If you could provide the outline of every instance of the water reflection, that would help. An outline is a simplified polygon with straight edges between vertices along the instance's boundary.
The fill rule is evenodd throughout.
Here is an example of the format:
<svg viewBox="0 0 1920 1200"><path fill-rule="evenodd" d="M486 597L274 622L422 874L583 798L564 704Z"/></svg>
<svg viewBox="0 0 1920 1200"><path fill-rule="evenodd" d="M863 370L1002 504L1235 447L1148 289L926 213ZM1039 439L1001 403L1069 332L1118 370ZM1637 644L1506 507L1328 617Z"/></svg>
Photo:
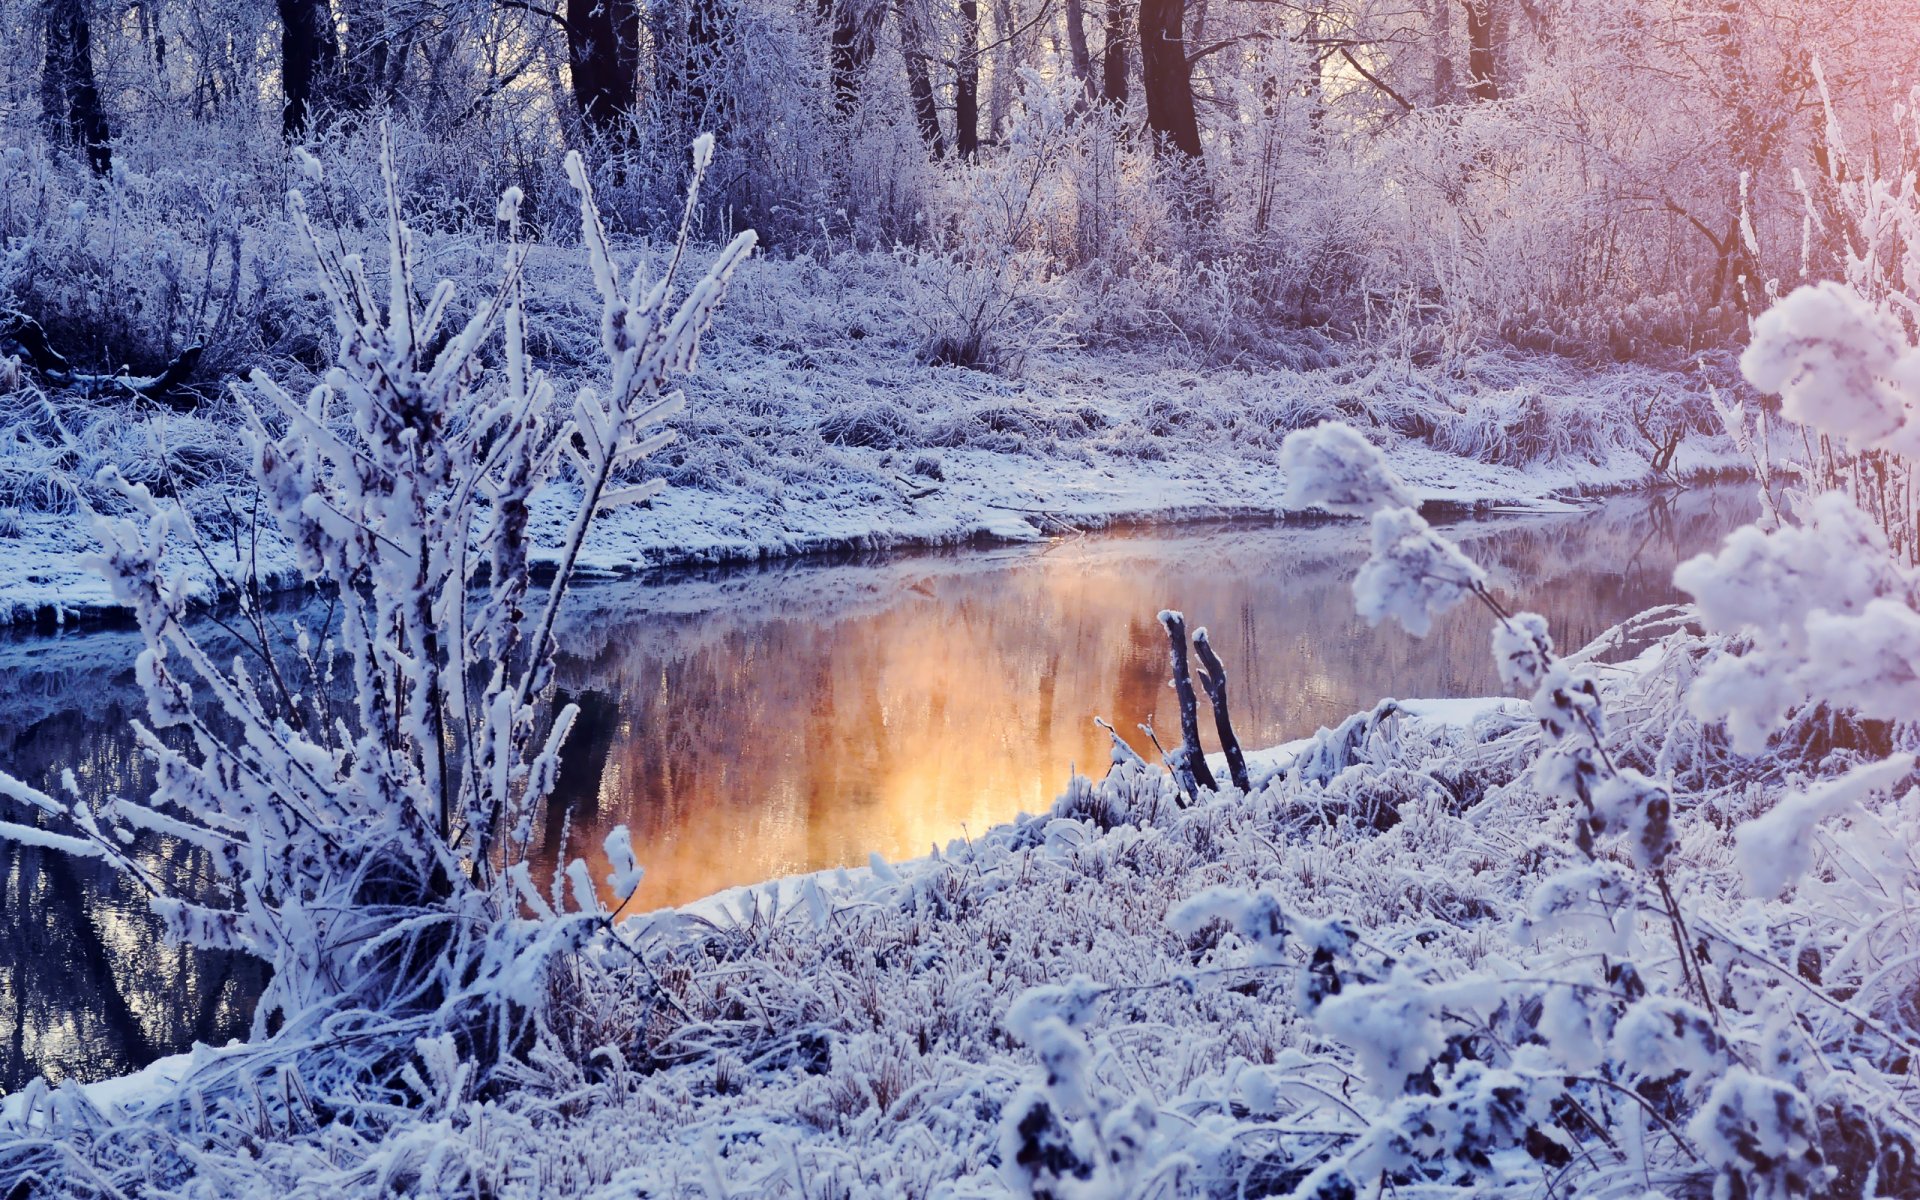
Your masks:
<svg viewBox="0 0 1920 1200"><path fill-rule="evenodd" d="M565 791L570 851L594 859L607 828L628 823L647 869L636 907L669 905L780 874L864 861L869 850L901 858L1050 803L1073 768L1104 770L1109 744L1090 718L1105 715L1145 750L1137 725L1150 720L1167 746L1179 739L1157 610L1176 607L1209 630L1227 665L1237 727L1251 746L1299 737L1386 696L1474 695L1497 691L1485 614L1459 609L1422 641L1354 617L1349 582L1364 552L1358 526L1141 530L1037 547L909 556L862 563L783 565L681 581L665 591L628 583L583 591L560 680L583 711ZM1575 648L1628 614L1675 598L1672 566L1753 514L1745 489L1707 489L1655 507L1641 497L1618 498L1579 516L1513 518L1453 526L1502 589L1548 617L1561 644Z"/></svg>
<svg viewBox="0 0 1920 1200"><path fill-rule="evenodd" d="M1134 531L1056 544L724 570L582 587L562 636L561 690L581 710L542 843L596 859L607 828L628 823L647 871L637 905L667 905L779 874L865 861L869 851L902 858L1049 803L1074 767L1102 771L1109 752L1091 717L1102 714L1143 744L1134 727L1149 718L1168 744L1177 739L1157 610L1175 606L1209 629L1227 664L1237 725L1252 746L1298 737L1385 696L1481 695L1496 688L1483 615L1459 611L1422 642L1354 618L1348 586L1365 531L1345 525ZM254 962L164 947L139 895L89 864L0 842L0 1089L39 1073L84 1079L122 1073L161 1053L241 1034L263 975ZM1623 497L1577 516L1509 518L1453 526L1502 587L1550 618L1560 644L1575 647L1623 616L1672 598L1671 566L1753 515L1746 488L1693 491L1662 507ZM40 787L70 766L91 796L140 792L148 779L125 725L141 709L130 666L137 639L129 630L0 640L0 763ZM158 844L147 851L154 868L186 880L200 865ZM22 820L20 809L0 801L0 819Z"/></svg>
<svg viewBox="0 0 1920 1200"><path fill-rule="evenodd" d="M91 861L0 840L0 1089L14 1089L36 1074L85 1080L124 1072L199 1041L218 1045L247 1031L254 1000L266 981L263 965L243 955L215 954L166 945L138 887ZM132 632L108 632L0 643L0 685L8 699L0 718L0 766L37 787L60 794L60 773L71 769L84 796L102 797L144 789L152 778L129 733L128 721L146 716L130 667L139 642ZM198 854L150 837L135 846L144 867L173 888L189 890L205 868ZM35 814L9 801L0 801L0 819L35 824Z"/></svg>

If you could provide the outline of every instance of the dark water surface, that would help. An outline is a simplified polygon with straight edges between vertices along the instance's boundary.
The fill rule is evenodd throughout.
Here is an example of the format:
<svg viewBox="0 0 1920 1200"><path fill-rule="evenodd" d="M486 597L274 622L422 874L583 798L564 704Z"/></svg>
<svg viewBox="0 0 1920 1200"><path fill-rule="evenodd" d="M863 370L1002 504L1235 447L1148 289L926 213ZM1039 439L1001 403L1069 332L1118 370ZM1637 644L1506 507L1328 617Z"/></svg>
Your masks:
<svg viewBox="0 0 1920 1200"><path fill-rule="evenodd" d="M564 696L582 706L544 839L551 854L566 820L570 852L596 858L607 828L626 822L647 872L637 906L668 905L787 873L910 855L1051 803L1073 769L1104 771L1108 743L1091 718L1104 715L1145 749L1135 727L1149 717L1166 745L1179 740L1157 611L1172 606L1209 630L1228 670L1236 725L1250 747L1301 737L1383 697L1471 696L1497 691L1484 613L1457 609L1423 641L1355 618L1348 584L1365 551L1362 525L1161 528L1102 534L1044 545L788 562L594 585L576 590L559 679ZM161 1054L242 1035L264 974L256 962L166 947L136 892L88 863L0 841L0 1088L13 1089L36 1073L87 1080L126 1072ZM1633 612L1675 599L1671 569L1755 514L1749 488L1719 486L1666 499L1621 496L1575 515L1499 517L1449 527L1517 605L1546 614L1561 647L1574 648ZM0 766L45 789L70 767L89 796L138 793L150 778L126 723L145 714L130 668L138 635L111 629L0 639ZM155 845L153 869L185 881L198 865ZM0 819L22 815L0 800Z"/></svg>

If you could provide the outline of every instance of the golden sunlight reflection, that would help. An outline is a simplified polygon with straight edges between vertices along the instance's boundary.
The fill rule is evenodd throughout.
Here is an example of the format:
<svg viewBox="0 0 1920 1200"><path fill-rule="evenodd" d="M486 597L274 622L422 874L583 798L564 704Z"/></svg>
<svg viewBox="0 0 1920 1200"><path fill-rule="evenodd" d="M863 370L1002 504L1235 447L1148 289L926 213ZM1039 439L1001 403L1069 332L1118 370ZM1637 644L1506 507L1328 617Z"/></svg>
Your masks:
<svg viewBox="0 0 1920 1200"><path fill-rule="evenodd" d="M628 823L647 872L635 911L799 871L908 857L1051 803L1073 770L1104 772L1110 749L1092 717L1105 716L1151 757L1138 725L1150 718L1164 745L1178 741L1157 610L1171 605L1210 630L1227 664L1236 722L1250 748L1302 736L1386 695L1482 695L1495 689L1486 617L1463 609L1420 640L1355 619L1348 585L1366 536L1358 524L1132 531L1050 544L677 573L576 589L562 637L561 697L582 709L537 849L545 866L562 842L606 875L602 843L613 824ZM265 976L258 962L168 947L137 889L87 861L0 841L0 1090L35 1076L88 1079L118 1074L198 1041L218 1043L245 1032ZM1516 601L1547 614L1562 646L1576 646L1637 609L1672 598L1671 567L1753 514L1748 488L1696 490L1660 505L1627 496L1574 516L1511 518L1452 527ZM135 793L151 783L129 726L145 710L131 671L138 631L109 627L51 636L0 636L0 760L36 786L52 788L70 768L89 797ZM184 885L206 871L197 857L155 838L138 849L146 868ZM237 652L208 630L216 658Z"/></svg>
<svg viewBox="0 0 1920 1200"><path fill-rule="evenodd" d="M582 707L560 788L571 819L568 847L606 874L601 842L614 824L628 824L646 876L629 910L644 911L789 873L912 856L1051 803L1073 771L1105 771L1111 746L1092 718L1106 716L1149 758L1157 757L1138 726L1149 721L1165 747L1180 740L1157 611L1176 607L1210 631L1226 662L1236 723L1249 748L1303 736L1385 696L1452 696L1496 691L1485 614L1458 610L1421 641L1391 627L1372 629L1353 615L1348 582L1364 551L1357 525L1128 532L1024 548L887 558L878 562L790 564L681 582L670 612L648 611L657 590L636 582L584 590L561 676L566 698ZM1651 510L1645 498L1619 499L1580 517L1530 517L1455 527L1520 604L1547 614L1562 645L1576 646L1620 618L1674 596L1671 567L1748 513L1743 495L1715 489ZM558 811L547 826L546 855L560 834Z"/></svg>

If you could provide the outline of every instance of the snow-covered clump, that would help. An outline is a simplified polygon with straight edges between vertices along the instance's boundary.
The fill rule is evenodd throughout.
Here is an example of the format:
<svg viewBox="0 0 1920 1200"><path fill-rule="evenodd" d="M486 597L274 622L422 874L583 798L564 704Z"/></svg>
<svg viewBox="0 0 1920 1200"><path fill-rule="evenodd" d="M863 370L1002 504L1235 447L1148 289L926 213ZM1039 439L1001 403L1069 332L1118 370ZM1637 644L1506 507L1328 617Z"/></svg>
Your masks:
<svg viewBox="0 0 1920 1200"><path fill-rule="evenodd" d="M1920 396L1910 388L1920 383L1920 357L1908 345L1899 324L1867 302L1844 283L1829 281L1796 289L1755 320L1752 341L1740 359L1743 372L1756 389L1781 396L1784 417L1865 448L1888 438L1908 420L1908 410Z"/></svg>
<svg viewBox="0 0 1920 1200"><path fill-rule="evenodd" d="M1394 618L1413 636L1425 636L1435 617L1486 586L1486 573L1434 530L1419 514L1408 508L1386 508L1375 513L1372 522L1372 554L1355 577L1354 590L1359 614L1376 624L1387 618Z"/></svg>
<svg viewBox="0 0 1920 1200"><path fill-rule="evenodd" d="M298 192L290 197L339 338L334 362L319 386L298 398L260 371L239 396L259 499L307 581L335 602L324 627L300 629L294 651L277 651L251 579L228 580L245 655L219 662L196 631L184 562L208 562L207 538L189 512L115 476L124 510L96 518L99 571L138 624L143 646L133 666L148 703L139 743L158 769L154 793L90 808L69 773L70 803L0 775L0 787L48 828L0 825L0 833L103 860L145 889L177 942L264 958L273 974L255 1013L253 1063L219 1085L223 1096L285 1076L331 1112L378 1116L398 1101L440 1107L493 1086L543 1040L554 961L578 953L607 922L584 866L568 865L548 901L534 889L527 856L535 820L553 787L575 709L553 705L555 625L588 530L598 513L656 495L661 483L638 477L639 463L674 437L659 424L683 404L669 382L693 367L699 341L754 236L743 233L681 293L686 234L658 277L624 273L612 253L580 158L568 160L599 303L605 378L563 406L528 354L519 196L509 192L499 211L512 233L498 286L455 324L455 286L416 287L414 232L403 222L391 138L384 145L385 271L313 228ZM529 521L532 496L563 479L578 496L548 583L535 582ZM205 853L213 878L169 889L133 849L142 833L176 838ZM695 144L689 210L713 149L705 138ZM630 891L636 870L629 851L613 883Z"/></svg>
<svg viewBox="0 0 1920 1200"><path fill-rule="evenodd" d="M1410 490L1387 463L1383 453L1351 426L1341 422L1326 421L1312 428L1295 431L1283 440L1279 462L1287 480L1286 503L1296 509L1320 508L1335 515L1365 516L1382 507L1414 507L1416 503Z"/></svg>

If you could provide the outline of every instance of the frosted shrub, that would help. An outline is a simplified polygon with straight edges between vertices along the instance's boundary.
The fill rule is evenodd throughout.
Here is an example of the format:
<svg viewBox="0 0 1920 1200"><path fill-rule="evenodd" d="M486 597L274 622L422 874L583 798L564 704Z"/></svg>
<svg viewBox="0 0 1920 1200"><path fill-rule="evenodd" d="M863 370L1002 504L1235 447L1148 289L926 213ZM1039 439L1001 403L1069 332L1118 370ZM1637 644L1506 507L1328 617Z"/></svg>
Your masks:
<svg viewBox="0 0 1920 1200"><path fill-rule="evenodd" d="M1337 515L1365 515L1383 506L1410 507L1416 503L1412 495L1387 464L1385 456L1354 428L1337 421L1324 421L1314 427L1289 434L1282 443L1279 465L1287 480L1284 502L1288 508L1320 508Z"/></svg>
<svg viewBox="0 0 1920 1200"><path fill-rule="evenodd" d="M1841 1137L1812 1080L1826 1018L1836 1010L1868 1033L1868 1058L1828 1077L1880 1088L1914 1049L1912 1011L1886 1007L1892 990L1860 998L1872 1011L1807 984L1805 963L1783 964L1751 909L1735 923L1714 879L1682 852L1690 829L1663 755L1647 760L1610 728L1603 677L1580 655L1561 657L1540 615L1509 612L1487 589L1477 565L1400 503L1405 491L1364 437L1334 424L1292 434L1283 452L1293 501L1374 518L1374 551L1354 584L1359 610L1423 634L1436 610L1472 596L1495 616L1494 655L1503 683L1527 697L1538 732L1531 769L1500 789L1503 803L1535 795L1568 836L1541 845L1505 961L1442 970L1415 947L1386 950L1356 923L1294 916L1275 894L1214 886L1172 910L1169 925L1190 937L1211 923L1235 937L1246 965L1299 971L1296 1006L1345 1053L1372 1098L1352 1136L1298 1177L1293 1197L1352 1195L1378 1181L1503 1191L1562 1167L1625 1183L1655 1159L1714 1175L1716 1195L1816 1195L1859 1163L1834 1164L1822 1141ZM1673 634L1668 647L1691 663L1678 689L1708 721L1736 715L1735 744L1757 751L1791 714L1819 702L1900 720L1913 711L1912 586L1877 527L1837 495L1810 504L1808 529L1745 530L1679 572L1707 626L1739 637ZM1912 799L1896 814L1877 815L1873 800L1910 782L1915 758L1899 753L1783 799L1730 838L1749 893L1765 901L1804 879L1823 857L1842 867L1833 884L1818 880L1795 921L1815 920L1823 944L1853 947L1909 979L1910 943L1866 931L1911 926L1904 907L1920 886L1910 864L1867 850L1913 824ZM1292 770L1295 786L1334 792L1379 767L1325 759L1326 733ZM1821 822L1864 823L1822 854ZM1902 1118L1875 1124L1870 1139L1910 1139ZM1865 969L1843 952L1817 984ZM1827 331L1843 343L1855 332L1841 321ZM1870 902L1849 882L1875 879ZM1868 912L1845 913L1845 894Z"/></svg>
<svg viewBox="0 0 1920 1200"><path fill-rule="evenodd" d="M390 138L383 153L387 258L381 291L367 261L314 230L297 191L290 204L314 260L339 340L334 366L306 397L295 397L261 372L238 394L263 507L338 613L324 626L298 628L296 650L283 653L246 587L237 588L249 655L219 663L192 633L181 561L203 551L194 520L137 484L121 483L129 515L96 518L101 569L143 634L136 670L149 704L138 734L159 775L153 795L100 806L48 795L1 776L0 788L37 811L39 825L0 827L0 834L104 860L147 887L172 936L192 945L258 954L274 968L254 1029L327 1060L318 1082L338 1103L421 1090L404 1066L414 1039L450 1035L476 1067L461 1086L483 1088L494 1063L524 1047L542 1019L546 961L606 924L583 866L569 866L550 901L535 891L526 857L536 815L552 789L574 709L551 712L555 623L585 534L597 514L656 494L657 481L635 481L634 467L673 436L659 424L681 406L668 381L693 368L700 339L754 236L741 234L686 288L686 227L658 279L623 273L610 248L581 159L567 160L600 304L604 382L562 402L528 356L517 189L502 197L499 216L513 233L499 285L459 328L448 327L455 287L416 288L412 231L402 221ZM216 875L206 895L162 891L128 847L139 832L172 836L205 851ZM530 509L545 494L573 507L551 583L537 587L528 562ZM636 866L613 846L615 892L631 893ZM689 214L712 143L696 142ZM482 357L498 336L498 362Z"/></svg>
<svg viewBox="0 0 1920 1200"><path fill-rule="evenodd" d="M1061 157L1083 133L1072 129L1063 96L1029 79L1001 152L985 162L954 169L946 178L945 217L930 230L926 245L899 254L924 324L923 358L936 364L1016 372L1028 354L1060 344L1056 320L1037 311L1036 299L1055 273L1055 226L1064 220L1068 197L1057 180Z"/></svg>

